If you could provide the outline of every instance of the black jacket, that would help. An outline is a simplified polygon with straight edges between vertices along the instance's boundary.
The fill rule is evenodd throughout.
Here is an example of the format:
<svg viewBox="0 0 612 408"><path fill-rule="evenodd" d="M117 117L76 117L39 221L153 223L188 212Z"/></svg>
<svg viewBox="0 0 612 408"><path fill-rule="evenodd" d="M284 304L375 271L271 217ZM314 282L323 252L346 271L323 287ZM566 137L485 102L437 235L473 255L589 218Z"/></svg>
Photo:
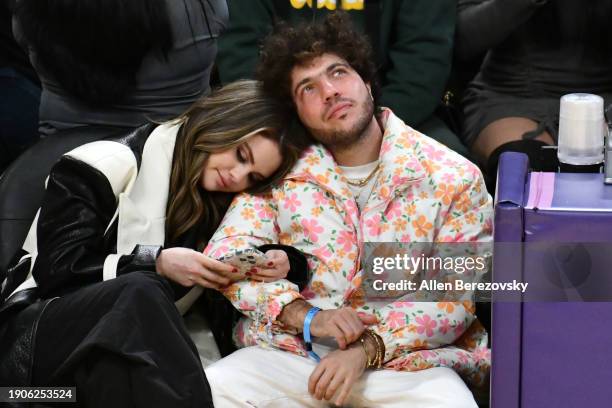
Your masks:
<svg viewBox="0 0 612 408"><path fill-rule="evenodd" d="M65 154L51 170L41 208L22 251L15 257L22 259L9 272L2 291L0 312L0 385L30 385L37 322L49 301L85 286L137 270L155 271L155 260L164 243L163 225L165 220L155 216L155 211L165 213L169 174L178 127L146 125L120 138L87 144ZM306 280L306 260L300 252L291 248L284 248L289 255L292 270L290 279L297 283ZM155 223L162 225L162 229L141 231L141 238L146 240L148 245L129 245L130 238L140 243L138 234L131 236L124 231L141 219L155 227ZM157 169L168 169L166 183L157 174L149 184L151 188L143 187L147 174L140 176L139 171L147 168L152 165ZM30 269L37 286L15 291L17 287L25 282ZM176 299L182 299L188 289L173 284ZM227 330L230 326L221 321L213 329ZM215 333L215 339L229 339L228 333ZM190 246L196 242L182 242L180 246ZM123 204L128 210L120 212ZM127 221L120 221L122 213ZM138 208L140 201L145 207Z"/></svg>

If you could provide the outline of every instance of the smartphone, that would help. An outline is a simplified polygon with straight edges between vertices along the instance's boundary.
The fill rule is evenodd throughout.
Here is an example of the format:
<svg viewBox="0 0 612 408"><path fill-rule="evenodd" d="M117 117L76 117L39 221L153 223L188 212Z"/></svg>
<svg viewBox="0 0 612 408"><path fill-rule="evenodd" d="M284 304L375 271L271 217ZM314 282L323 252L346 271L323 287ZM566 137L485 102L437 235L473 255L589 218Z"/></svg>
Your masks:
<svg viewBox="0 0 612 408"><path fill-rule="evenodd" d="M237 251L226 255L218 259L220 261L234 266L238 269L238 273L245 277L247 272L249 272L253 267L266 265L267 259L264 253L254 248L249 248Z"/></svg>

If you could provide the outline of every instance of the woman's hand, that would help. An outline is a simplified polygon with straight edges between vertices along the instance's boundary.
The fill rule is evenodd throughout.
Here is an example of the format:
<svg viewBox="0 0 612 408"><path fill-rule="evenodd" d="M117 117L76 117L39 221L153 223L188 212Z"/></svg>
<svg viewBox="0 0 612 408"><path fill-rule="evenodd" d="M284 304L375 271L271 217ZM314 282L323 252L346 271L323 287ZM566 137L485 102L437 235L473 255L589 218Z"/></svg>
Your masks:
<svg viewBox="0 0 612 408"><path fill-rule="evenodd" d="M346 350L336 350L330 353L322 359L310 376L308 384L309 393L314 396L315 399L320 400L325 399L329 402L338 391L338 395L333 404L341 406L345 403L353 385L362 375L365 370L367 359L364 349L359 344L355 344Z"/></svg>
<svg viewBox="0 0 612 408"><path fill-rule="evenodd" d="M158 274L183 286L187 287L191 287L195 284L205 287L216 289L222 288L230 284L232 280L232 275L238 271L232 266L208 257L197 251L191 249L176 247L162 250L156 261L156 270Z"/></svg>
<svg viewBox="0 0 612 408"><path fill-rule="evenodd" d="M281 250L270 250L265 252L267 260L265 265L261 265L255 268L255 272L248 276L252 279L267 282L272 282L286 277L290 269L290 265L288 257L285 251Z"/></svg>

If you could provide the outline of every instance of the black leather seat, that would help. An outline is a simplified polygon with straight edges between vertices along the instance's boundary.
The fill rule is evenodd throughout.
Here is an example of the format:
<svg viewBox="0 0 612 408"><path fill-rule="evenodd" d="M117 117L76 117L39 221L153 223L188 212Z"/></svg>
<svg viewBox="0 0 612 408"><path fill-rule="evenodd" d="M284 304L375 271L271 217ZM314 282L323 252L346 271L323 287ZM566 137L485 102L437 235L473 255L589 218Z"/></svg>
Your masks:
<svg viewBox="0 0 612 408"><path fill-rule="evenodd" d="M76 147L89 142L113 136L120 130L104 128L80 128L62 132L42 139L24 153L8 167L0 177L0 283L4 280L9 263L22 245L32 221L39 207L43 196L45 180L51 168L62 155Z"/></svg>

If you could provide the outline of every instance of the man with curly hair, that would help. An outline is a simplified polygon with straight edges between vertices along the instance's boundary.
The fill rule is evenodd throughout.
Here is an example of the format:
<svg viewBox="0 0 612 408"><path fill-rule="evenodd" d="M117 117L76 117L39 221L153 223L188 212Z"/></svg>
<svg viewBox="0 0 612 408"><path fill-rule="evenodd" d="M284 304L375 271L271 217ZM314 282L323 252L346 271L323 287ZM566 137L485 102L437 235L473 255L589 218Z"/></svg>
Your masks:
<svg viewBox="0 0 612 408"><path fill-rule="evenodd" d="M392 109L397 116L410 126L422 132L467 157L469 153L456 134L458 130L452 120L453 132L441 119L450 119L447 109L440 109L442 100L448 97L444 92L451 68L456 15L456 0L450 0L258 0L228 0L230 19L229 25L219 40L217 63L220 82L227 83L242 78L254 77L259 55L259 46L275 22L284 21L294 26L302 22L321 22L329 15L338 10L344 11L357 30L367 35L374 51L373 57L381 87L380 99L383 105Z"/></svg>
<svg viewBox="0 0 612 408"><path fill-rule="evenodd" d="M216 257L262 243L292 245L308 256L309 280L303 290L285 279L268 284L248 279L225 288L224 293L246 317L236 327L234 340L242 349L206 368L216 406L301 406L324 407L330 404L360 407L475 407L474 399L460 376L476 385L485 381L490 363L486 331L480 326L470 303L413 303L401 298L382 303L364 296L362 247L364 242L422 242L427 243L485 241L491 240L491 200L486 191L480 171L460 155L406 125L387 108L375 108L376 87L367 39L355 32L343 14L332 14L321 24L296 27L280 26L265 41L258 71L266 89L289 106L318 144L308 149L286 179L267 196L240 195L236 198L204 253ZM266 274L265 266L257 274Z"/></svg>

